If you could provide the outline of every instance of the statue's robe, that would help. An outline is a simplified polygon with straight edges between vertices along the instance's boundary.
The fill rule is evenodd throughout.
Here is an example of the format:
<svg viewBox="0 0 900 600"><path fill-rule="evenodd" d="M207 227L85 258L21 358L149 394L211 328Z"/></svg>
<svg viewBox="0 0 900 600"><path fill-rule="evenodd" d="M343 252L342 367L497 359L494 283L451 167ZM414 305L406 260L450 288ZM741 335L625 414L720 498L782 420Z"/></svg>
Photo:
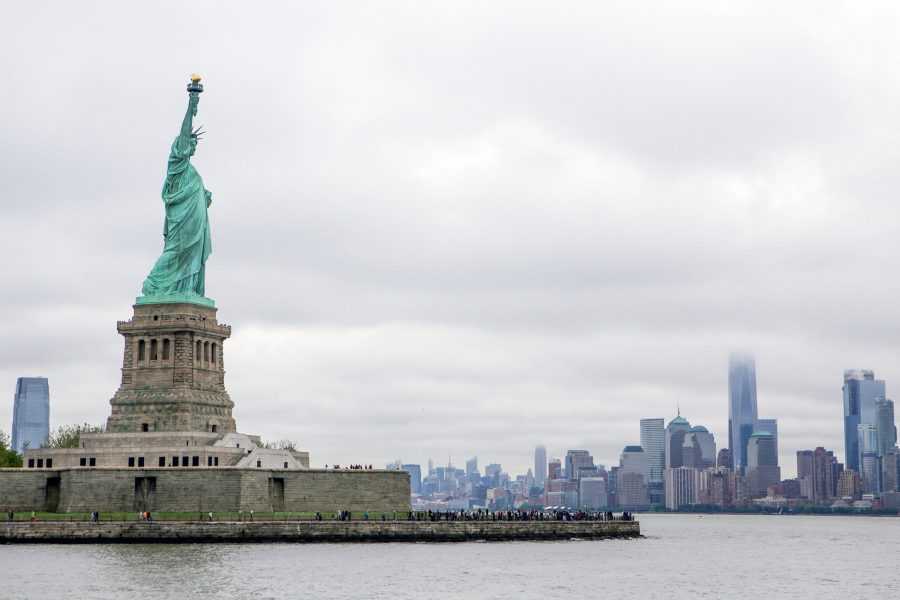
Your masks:
<svg viewBox="0 0 900 600"><path fill-rule="evenodd" d="M172 144L162 196L166 213L163 233L165 241L163 251L143 285L143 296L194 295L205 296L205 263L212 251L210 230L207 211L211 195L204 187L201 177L190 163L191 149L190 136L180 135Z"/></svg>

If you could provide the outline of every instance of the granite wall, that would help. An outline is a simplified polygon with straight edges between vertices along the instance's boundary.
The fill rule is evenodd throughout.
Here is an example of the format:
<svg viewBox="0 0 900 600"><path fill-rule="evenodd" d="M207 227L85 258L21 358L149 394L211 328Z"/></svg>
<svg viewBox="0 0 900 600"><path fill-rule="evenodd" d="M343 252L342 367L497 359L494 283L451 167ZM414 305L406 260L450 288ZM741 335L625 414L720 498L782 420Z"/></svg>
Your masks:
<svg viewBox="0 0 900 600"><path fill-rule="evenodd" d="M285 470L227 468L134 469L125 468L75 468L77 469L40 470L0 469L0 510L67 512L111 512L148 510L157 512L282 511L401 511L409 509L409 477L407 472L376 470L369 471Z"/></svg>

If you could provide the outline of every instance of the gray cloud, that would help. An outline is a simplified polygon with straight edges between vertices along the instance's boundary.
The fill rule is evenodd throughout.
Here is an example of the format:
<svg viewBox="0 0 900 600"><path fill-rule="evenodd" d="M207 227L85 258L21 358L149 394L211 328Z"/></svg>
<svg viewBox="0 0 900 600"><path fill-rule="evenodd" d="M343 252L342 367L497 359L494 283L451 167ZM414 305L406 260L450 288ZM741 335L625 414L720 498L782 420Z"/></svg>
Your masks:
<svg viewBox="0 0 900 600"><path fill-rule="evenodd" d="M896 7L885 3L852 13L815 5L682 3L643 9L622 2L546 8L546 4L419 3L248 8L208 3L127 6L110 3L9 8L0 29L0 64L9 92L0 99L3 279L0 378L12 393L15 376L40 373L51 378L54 422L100 421L117 384L121 344L115 332L161 246L161 185L166 153L184 108L183 81L195 69L207 77L199 118L209 131L194 161L212 193L213 256L208 264L208 291L235 332L226 349L229 384L241 429L273 438L296 437L317 463L461 460L470 453L524 472L534 443L546 443L554 456L582 446L610 465L624 444L637 441L640 416L673 416L676 402L688 418L713 428L721 448L727 428L726 354L737 347L757 355L761 414L779 418L783 468L794 470L794 450L821 444L841 451L840 380L844 367L869 367L890 383L896 379L898 235L896 113L900 90L894 71ZM11 402L0 406L0 423L9 423Z"/></svg>

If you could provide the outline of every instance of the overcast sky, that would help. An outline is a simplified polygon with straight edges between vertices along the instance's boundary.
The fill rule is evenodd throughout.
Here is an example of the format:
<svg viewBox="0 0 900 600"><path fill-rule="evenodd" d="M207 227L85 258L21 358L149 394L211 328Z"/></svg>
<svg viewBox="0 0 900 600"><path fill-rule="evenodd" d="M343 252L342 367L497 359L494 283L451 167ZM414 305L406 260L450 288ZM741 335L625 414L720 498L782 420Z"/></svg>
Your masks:
<svg viewBox="0 0 900 600"><path fill-rule="evenodd" d="M534 444L544 443L550 456L585 447L603 464L616 464L623 445L639 442L639 418L683 416L714 431L719 448L727 446L727 360L732 349L755 353L761 416L779 418L782 470L794 474L796 449L825 445L843 456L841 390L843 368L870 368L887 381L888 396L900 375L900 269L897 207L900 43L896 4L820 3L623 3L305 3L290 13L279 3L21 3L5 6L0 28L0 181L2 275L0 381L9 401L0 404L0 428L8 431L16 376L43 375L50 379L52 424L104 421L120 377L122 339L116 332L162 247L162 184L169 147L185 110L187 75L199 71L205 83L197 120L209 129L193 161L213 195L207 292L234 333L225 346L227 381L240 431L296 440L315 463L462 462L473 455L518 474L531 465Z"/></svg>

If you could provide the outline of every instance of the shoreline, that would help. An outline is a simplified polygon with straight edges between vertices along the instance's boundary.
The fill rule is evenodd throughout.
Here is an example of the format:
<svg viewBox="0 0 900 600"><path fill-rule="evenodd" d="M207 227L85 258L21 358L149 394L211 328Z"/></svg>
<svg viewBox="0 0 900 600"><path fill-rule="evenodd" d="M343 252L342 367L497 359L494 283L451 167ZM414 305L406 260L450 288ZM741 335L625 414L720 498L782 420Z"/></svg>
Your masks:
<svg viewBox="0 0 900 600"><path fill-rule="evenodd" d="M528 541L621 539L641 537L639 521L329 521L176 521L124 522L43 521L39 522L8 522L0 526L0 544L158 543L311 543L336 542L359 543L395 542Z"/></svg>

